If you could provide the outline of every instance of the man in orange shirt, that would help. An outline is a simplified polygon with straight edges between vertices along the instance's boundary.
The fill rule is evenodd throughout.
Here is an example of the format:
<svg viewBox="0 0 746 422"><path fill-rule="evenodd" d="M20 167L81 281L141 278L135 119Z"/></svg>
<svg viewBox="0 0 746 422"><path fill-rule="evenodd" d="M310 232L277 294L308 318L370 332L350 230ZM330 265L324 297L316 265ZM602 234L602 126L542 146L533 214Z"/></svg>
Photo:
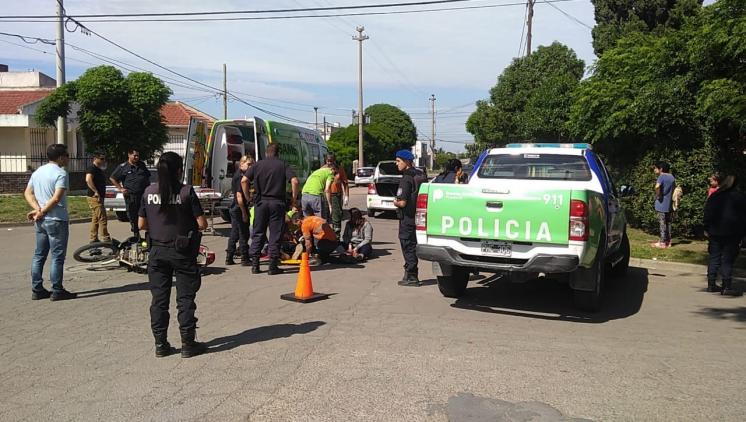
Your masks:
<svg viewBox="0 0 746 422"><path fill-rule="evenodd" d="M342 224L343 206L348 206L349 192L349 183L344 168L337 164L335 154L330 152L326 156L326 166L336 168L337 172L332 183L330 188L331 194L331 225L338 239L340 237Z"/></svg>
<svg viewBox="0 0 746 422"><path fill-rule="evenodd" d="M305 245L305 250L310 254L316 250L323 263L329 260L329 255L336 250L340 243L331 226L323 218L316 216L309 216L301 219L300 223Z"/></svg>

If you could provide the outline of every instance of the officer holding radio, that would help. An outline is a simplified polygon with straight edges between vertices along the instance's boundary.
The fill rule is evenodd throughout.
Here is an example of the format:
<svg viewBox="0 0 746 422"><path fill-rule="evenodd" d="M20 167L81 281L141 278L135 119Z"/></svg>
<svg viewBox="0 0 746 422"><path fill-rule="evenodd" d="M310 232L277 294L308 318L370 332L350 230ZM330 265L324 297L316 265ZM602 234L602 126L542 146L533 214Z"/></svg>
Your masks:
<svg viewBox="0 0 746 422"><path fill-rule="evenodd" d="M206 344L195 341L197 319L195 315L196 306L195 298L201 284L201 278L197 262L197 257L201 240L200 232L208 226L200 204L192 186L182 184L183 161L179 155L173 152L166 152L160 158L158 164L158 183L148 186L142 197L142 206L139 213L139 228L148 232L150 249L148 263L148 275L152 299L150 310L152 331L155 338L155 357L164 357L176 352L167 339L167 331L169 323L169 307L172 282L175 278L177 298L178 319L182 343L181 354L182 358L188 358L205 352L207 348Z"/></svg>

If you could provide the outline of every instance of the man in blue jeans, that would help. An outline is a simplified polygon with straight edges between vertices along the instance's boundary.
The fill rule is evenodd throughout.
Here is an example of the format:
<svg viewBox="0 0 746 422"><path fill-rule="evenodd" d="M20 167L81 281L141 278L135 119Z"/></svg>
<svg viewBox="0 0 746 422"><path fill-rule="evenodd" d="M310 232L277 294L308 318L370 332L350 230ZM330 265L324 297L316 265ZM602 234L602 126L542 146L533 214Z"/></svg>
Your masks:
<svg viewBox="0 0 746 422"><path fill-rule="evenodd" d="M651 244L652 247L664 249L671 246L671 232L672 214L673 206L672 202L673 192L676 185L674 176L670 172L670 165L663 161L659 161L653 167L654 173L657 177L655 188L655 201L654 205L659 222L660 236L659 241Z"/></svg>
<svg viewBox="0 0 746 422"><path fill-rule="evenodd" d="M47 148L48 163L40 167L32 174L24 194L26 200L33 209L27 215L28 220L35 222L36 246L32 262L31 274L32 282L32 300L51 298L52 301L74 299L78 295L64 289L62 282L63 276L63 269L69 234L69 221L67 208L66 195L68 188L68 173L62 168L67 164L69 157L66 146L62 144L54 144ZM50 271L51 292L43 288L43 268L50 251L52 259Z"/></svg>

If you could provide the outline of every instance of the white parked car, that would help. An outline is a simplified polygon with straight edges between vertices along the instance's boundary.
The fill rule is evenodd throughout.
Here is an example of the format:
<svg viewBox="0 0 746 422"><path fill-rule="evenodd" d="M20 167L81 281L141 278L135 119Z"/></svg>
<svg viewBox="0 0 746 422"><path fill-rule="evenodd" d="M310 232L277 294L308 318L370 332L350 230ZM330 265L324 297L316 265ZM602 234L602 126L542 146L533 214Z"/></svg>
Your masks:
<svg viewBox="0 0 746 422"><path fill-rule="evenodd" d="M373 178L375 170L375 167L362 167L357 169L354 180L354 185L356 186L367 185L373 182Z"/></svg>
<svg viewBox="0 0 746 422"><path fill-rule="evenodd" d="M401 173L397 169L395 161L380 161L376 167L374 172L373 179L368 186L367 205L368 215L373 216L378 211L392 211L396 210L394 200L399 183L402 177Z"/></svg>

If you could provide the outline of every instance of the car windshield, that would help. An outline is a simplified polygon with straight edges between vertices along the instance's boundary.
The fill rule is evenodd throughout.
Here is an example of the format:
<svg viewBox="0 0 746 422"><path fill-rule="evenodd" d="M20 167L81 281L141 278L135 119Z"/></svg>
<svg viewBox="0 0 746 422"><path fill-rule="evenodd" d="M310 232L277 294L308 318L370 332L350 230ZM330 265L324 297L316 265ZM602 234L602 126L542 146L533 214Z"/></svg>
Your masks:
<svg viewBox="0 0 746 422"><path fill-rule="evenodd" d="M399 175L401 174L398 169L395 162L382 162L378 164L379 172L380 175Z"/></svg>
<svg viewBox="0 0 746 422"><path fill-rule="evenodd" d="M478 178L495 179L525 179L586 181L591 180L591 173L584 156L553 154L524 153L522 154L496 154L486 157L478 172Z"/></svg>
<svg viewBox="0 0 746 422"><path fill-rule="evenodd" d="M375 169L369 168L360 168L362 169L358 169L356 175L362 177L368 177L372 175L374 170Z"/></svg>

